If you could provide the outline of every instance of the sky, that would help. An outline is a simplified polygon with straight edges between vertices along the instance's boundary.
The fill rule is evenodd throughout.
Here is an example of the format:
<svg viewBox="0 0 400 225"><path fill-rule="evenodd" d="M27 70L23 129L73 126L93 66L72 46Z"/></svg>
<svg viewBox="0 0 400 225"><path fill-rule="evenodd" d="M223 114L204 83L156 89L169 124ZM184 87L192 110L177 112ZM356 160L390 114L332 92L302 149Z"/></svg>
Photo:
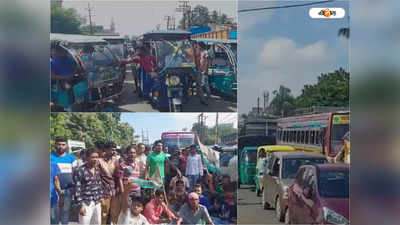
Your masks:
<svg viewBox="0 0 400 225"><path fill-rule="evenodd" d="M135 131L135 135L142 135L142 128L146 134L147 129L149 133L149 140L151 144L153 141L161 139L161 133L165 132L182 131L183 128L187 128L188 131L190 131L193 124L198 122L198 115L201 113L121 113L121 122L126 122L132 126ZM219 113L219 124L226 123L234 123L234 127L237 128L237 113ZM203 113L206 117L205 122L206 126L210 127L215 126L216 118L216 113Z"/></svg>
<svg viewBox="0 0 400 225"><path fill-rule="evenodd" d="M87 8L89 2L94 11L93 21L98 25L103 25L107 28L109 28L112 18L114 19L117 32L123 35L140 35L151 30L155 29L157 24L161 24L161 29L166 29L166 22L163 17L170 14L176 17L176 27L183 14L175 11L179 4L177 0L173 1L168 0L160 1L119 0L115 1L104 1L106 0L88 1L66 0L63 3L63 7L77 9L79 14L86 17L88 22L88 12ZM209 11L216 10L226 14L237 22L237 3L231 0L207 1L195 1L191 1L191 6L194 7L198 4L208 7Z"/></svg>
<svg viewBox="0 0 400 225"><path fill-rule="evenodd" d="M269 100L273 99L272 91L277 90L281 84L291 89L294 96L298 96L305 84L313 84L317 82L317 78L321 73L332 72L342 67L349 71L349 40L337 35L339 29L347 26L349 20L348 16L349 10L348 3L344 1L338 2L302 7L238 13L239 40L238 55L239 66L238 70L239 88L238 101L239 113L246 113L253 107L257 106L257 97L260 96L260 106L263 101L261 97L264 91L268 91L270 96ZM309 15L309 8L316 8L333 7L345 8L346 14L345 19L312 19ZM263 1L239 1L238 9L244 9L297 4L300 2L286 1L275 1L271 2Z"/></svg>

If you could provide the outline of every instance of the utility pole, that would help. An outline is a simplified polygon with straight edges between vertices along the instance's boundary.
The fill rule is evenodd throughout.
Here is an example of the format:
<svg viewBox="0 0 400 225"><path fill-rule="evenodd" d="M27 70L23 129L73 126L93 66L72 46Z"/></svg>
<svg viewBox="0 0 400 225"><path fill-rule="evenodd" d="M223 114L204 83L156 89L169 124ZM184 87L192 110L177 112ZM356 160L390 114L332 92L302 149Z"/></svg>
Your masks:
<svg viewBox="0 0 400 225"><path fill-rule="evenodd" d="M260 99L258 96L257 101L257 118L259 115L259 103Z"/></svg>
<svg viewBox="0 0 400 225"><path fill-rule="evenodd" d="M215 145L216 145L220 144L218 142L218 135L219 137L218 130L219 132L218 125L218 117L219 115L217 111L216 116L216 126L215 124L216 130L216 136Z"/></svg>
<svg viewBox="0 0 400 225"><path fill-rule="evenodd" d="M177 12L182 12L183 17L182 22L183 20L183 29L186 29L187 26L186 21L186 17L188 18L189 26L190 24L190 12L191 8L189 4L189 0L182 0L177 2L180 3L176 9Z"/></svg>
<svg viewBox="0 0 400 225"><path fill-rule="evenodd" d="M171 28L172 16L168 15L164 16L164 18L165 22L166 20L166 24L167 30L170 30Z"/></svg>
<svg viewBox="0 0 400 225"><path fill-rule="evenodd" d="M176 20L175 16L172 16L172 29L175 30L176 28Z"/></svg>
<svg viewBox="0 0 400 225"><path fill-rule="evenodd" d="M88 10L89 24L90 34L93 35L93 27L92 20L92 16L95 16L92 14L93 8L91 8L90 3L88 3L88 7L85 9Z"/></svg>

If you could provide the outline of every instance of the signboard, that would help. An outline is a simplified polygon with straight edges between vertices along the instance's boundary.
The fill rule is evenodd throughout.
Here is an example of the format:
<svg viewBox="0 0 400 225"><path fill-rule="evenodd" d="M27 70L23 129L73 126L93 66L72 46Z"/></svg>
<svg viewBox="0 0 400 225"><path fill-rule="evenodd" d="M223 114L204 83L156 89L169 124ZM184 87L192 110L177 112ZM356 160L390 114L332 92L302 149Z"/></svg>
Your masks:
<svg viewBox="0 0 400 225"><path fill-rule="evenodd" d="M348 115L334 115L332 119L332 124L336 125L337 124L349 124L349 116L351 115L346 114Z"/></svg>
<svg viewBox="0 0 400 225"><path fill-rule="evenodd" d="M67 144L69 153L74 152L76 152L73 150L79 149L78 151L82 150L80 149L84 149L86 148L85 143L81 141L69 140L68 139Z"/></svg>
<svg viewBox="0 0 400 225"><path fill-rule="evenodd" d="M164 138L194 138L194 133L187 133L173 132L171 133L163 133L161 137Z"/></svg>

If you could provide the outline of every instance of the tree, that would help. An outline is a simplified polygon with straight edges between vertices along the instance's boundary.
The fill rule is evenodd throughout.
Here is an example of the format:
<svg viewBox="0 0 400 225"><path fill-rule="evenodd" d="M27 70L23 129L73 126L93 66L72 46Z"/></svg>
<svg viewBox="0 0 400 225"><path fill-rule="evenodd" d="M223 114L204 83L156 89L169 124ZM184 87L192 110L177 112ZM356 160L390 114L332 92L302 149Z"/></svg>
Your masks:
<svg viewBox="0 0 400 225"><path fill-rule="evenodd" d="M210 16L210 23L218 24L219 22L219 16L217 11L215 10L213 10Z"/></svg>
<svg viewBox="0 0 400 225"><path fill-rule="evenodd" d="M296 102L296 107L301 108L315 106L325 106L344 107L349 105L349 86L350 74L342 68L331 73L321 74L318 78L317 84L311 85L304 85L301 95L297 97Z"/></svg>
<svg viewBox="0 0 400 225"><path fill-rule="evenodd" d="M204 6L200 5L197 5L193 10L191 13L190 22L189 26L207 26L209 23L210 22L208 8Z"/></svg>
<svg viewBox="0 0 400 225"><path fill-rule="evenodd" d="M338 32L338 36L343 36L348 39L349 39L350 35L350 28L348 27L343 27L345 28L340 28Z"/></svg>
<svg viewBox="0 0 400 225"><path fill-rule="evenodd" d="M273 110L273 114L276 115L284 117L292 114L294 110L295 104L295 99L291 93L290 89L282 85L280 85L279 89L272 92L274 96L270 104L270 106Z"/></svg>
<svg viewBox="0 0 400 225"><path fill-rule="evenodd" d="M83 141L86 143L87 148L94 147L94 144L98 141L106 142L109 141L113 141L119 146L126 147L132 143L134 135L134 130L128 123L120 123L119 120L118 114L108 113L73 113L69 114L55 113L51 115L50 120L51 124L50 125L51 149L54 149L54 139L58 136L64 136L69 139Z"/></svg>
<svg viewBox="0 0 400 225"><path fill-rule="evenodd" d="M84 19L80 17L75 9L71 8L67 8L67 9L59 7L53 6L51 8L51 32L54 33L60 33L77 34L81 34L80 26L84 23Z"/></svg>

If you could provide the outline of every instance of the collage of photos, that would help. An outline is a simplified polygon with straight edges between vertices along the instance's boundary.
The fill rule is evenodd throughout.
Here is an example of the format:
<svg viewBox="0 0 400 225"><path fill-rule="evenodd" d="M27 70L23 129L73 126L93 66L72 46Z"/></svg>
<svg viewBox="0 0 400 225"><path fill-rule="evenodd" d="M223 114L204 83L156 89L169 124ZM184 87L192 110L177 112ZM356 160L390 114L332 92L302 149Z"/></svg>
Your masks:
<svg viewBox="0 0 400 225"><path fill-rule="evenodd" d="M50 0L50 132L50 224L64 225L85 224L136 225L167 224L349 224L350 119L349 96L350 69L349 64L349 1L312 1L172 0L162 1Z"/></svg>

